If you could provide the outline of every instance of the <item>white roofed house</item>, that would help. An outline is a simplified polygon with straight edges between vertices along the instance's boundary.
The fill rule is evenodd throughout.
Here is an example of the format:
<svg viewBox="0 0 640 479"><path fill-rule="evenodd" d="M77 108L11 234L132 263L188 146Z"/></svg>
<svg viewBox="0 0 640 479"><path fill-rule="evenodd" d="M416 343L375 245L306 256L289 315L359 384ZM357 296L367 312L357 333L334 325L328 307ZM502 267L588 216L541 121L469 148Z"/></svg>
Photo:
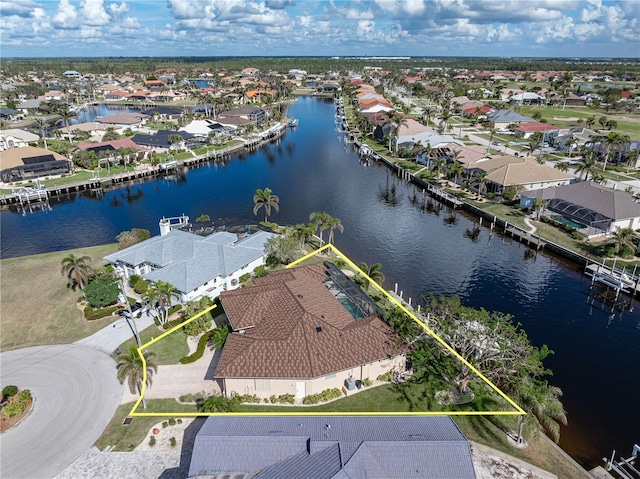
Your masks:
<svg viewBox="0 0 640 479"><path fill-rule="evenodd" d="M274 234L261 231L242 237L228 232L217 232L205 237L174 229L166 234L154 237L105 257L115 269L116 274L128 278L132 275L138 275L152 283L160 281L170 283L178 294L182 303L206 296L214 299L223 291L238 288L240 275L251 273L258 266L264 264L266 256L265 249L267 241Z"/></svg>

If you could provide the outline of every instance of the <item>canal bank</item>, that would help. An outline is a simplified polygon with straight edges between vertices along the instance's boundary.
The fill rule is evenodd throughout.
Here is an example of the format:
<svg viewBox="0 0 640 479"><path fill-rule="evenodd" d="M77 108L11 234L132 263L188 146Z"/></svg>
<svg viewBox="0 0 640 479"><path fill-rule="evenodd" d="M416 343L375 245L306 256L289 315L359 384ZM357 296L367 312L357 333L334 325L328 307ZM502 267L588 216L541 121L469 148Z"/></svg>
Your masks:
<svg viewBox="0 0 640 479"><path fill-rule="evenodd" d="M159 217L209 214L217 227L255 223L252 198L256 189L270 187L280 198L280 211L273 214L273 220L283 225L307 222L312 211L324 211L342 220L344 234L336 233L336 245L355 262L382 263L388 290L397 282L406 296L420 302L423 295L459 295L465 305L513 314L536 346L546 344L556 352L544 363L555 372L549 381L564 391L563 399L569 415L569 427L562 429L560 445L584 465L597 464L614 449L626 452L637 438L640 421L634 413L640 385L629 377L629 368L640 361L640 314L638 309L610 318L588 304L586 294L590 282L579 267L542 251L530 258L524 245L489 230L486 221L475 236L478 219L450 208L434 199L430 208L421 209L419 188L395 176L386 166L362 161L333 126L333 103L303 97L289 109L289 116L301 119L298 127L279 140L255 151L234 153L228 162L198 164L181 174L148 179L141 183L106 192L102 197L93 197L85 192L75 193L53 205L52 210L23 216L7 211L0 213L3 258L112 242L118 233L138 226L157 234Z"/></svg>

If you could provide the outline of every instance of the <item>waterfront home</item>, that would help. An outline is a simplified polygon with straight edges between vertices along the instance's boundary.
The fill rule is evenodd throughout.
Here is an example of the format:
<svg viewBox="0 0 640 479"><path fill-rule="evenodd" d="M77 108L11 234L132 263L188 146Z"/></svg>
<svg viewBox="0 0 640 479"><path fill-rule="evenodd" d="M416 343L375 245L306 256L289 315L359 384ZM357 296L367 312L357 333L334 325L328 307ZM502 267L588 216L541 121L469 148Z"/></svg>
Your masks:
<svg viewBox="0 0 640 479"><path fill-rule="evenodd" d="M224 124L238 124L233 120L237 119L242 120L247 120L255 126L260 125L267 117L267 113L265 109L249 105L246 105L241 107L230 110L223 111L218 114L218 121Z"/></svg>
<svg viewBox="0 0 640 479"><path fill-rule="evenodd" d="M307 477L331 479L381 478L443 478L476 479L470 445L451 418L444 416L431 417L417 416L311 416L249 417L224 415L209 417L196 436L187 477L191 479L221 477L275 479L295 479Z"/></svg>
<svg viewBox="0 0 640 479"><path fill-rule="evenodd" d="M571 220L585 236L594 236L613 233L619 228L631 228L636 231L640 226L640 206L630 194L624 191L610 189L592 181L585 181L562 186L534 190L521 193L520 208L533 208L533 202L536 197L545 201L545 209L554 214Z"/></svg>
<svg viewBox="0 0 640 479"><path fill-rule="evenodd" d="M488 158L483 158L473 163L465 165L465 169L469 178L482 172L486 172L488 182L487 191L496 194L501 194L504 188L511 186L519 186L526 190L530 190L555 186L568 185L576 177L549 166L540 164L532 157L516 157L508 155L494 156Z"/></svg>
<svg viewBox="0 0 640 479"><path fill-rule="evenodd" d="M401 148L412 149L419 141L422 146L429 146L434 149L441 148L446 144L451 143L463 146L463 142L455 139L449 135L438 134L433 128L424 125L411 118L405 118L406 123L400 125L392 141L392 145L396 150Z"/></svg>
<svg viewBox="0 0 640 479"><path fill-rule="evenodd" d="M60 128L60 132L66 137L70 133L72 137L78 132L88 132L92 137L98 141L102 139L103 136L106 131L107 127L106 125L94 122L87 122L75 124Z"/></svg>
<svg viewBox="0 0 640 479"><path fill-rule="evenodd" d="M13 109L4 107L0 107L0 119L9 119L11 120L16 119L15 118L17 111Z"/></svg>
<svg viewBox="0 0 640 479"><path fill-rule="evenodd" d="M238 288L240 276L246 273L252 273L257 266L264 264L266 242L274 234L260 231L239 238L236 234L225 232L217 232L207 236L202 236L172 228L168 233L154 237L109 255L104 258L114 267L116 274L127 279L133 275L137 275L151 282L163 281L172 284L182 303L207 296L213 299L223 291Z"/></svg>
<svg viewBox="0 0 640 479"><path fill-rule="evenodd" d="M121 150L128 149L146 156L149 149L138 145L132 139L126 138L121 139L100 142L79 142L75 148L71 150L72 153L78 150L86 150L95 152L100 157L119 155Z"/></svg>
<svg viewBox="0 0 640 479"><path fill-rule="evenodd" d="M238 127L237 125L223 125L222 123L212 120L194 120L185 126L180 128L179 131L183 131L201 138L208 138L211 134L215 134L217 136L230 136L234 135Z"/></svg>
<svg viewBox="0 0 640 479"><path fill-rule="evenodd" d="M36 134L20 129L5 129L0 131L0 151L3 151L12 148L28 146L31 143L37 143L40 137Z"/></svg>
<svg viewBox="0 0 640 479"><path fill-rule="evenodd" d="M178 119L183 116L184 112L182 109L174 107L166 106L157 106L144 110L142 113L150 117L156 118L160 120L174 120Z"/></svg>
<svg viewBox="0 0 640 479"><path fill-rule="evenodd" d="M489 159L491 155L488 155L486 147L479 145L460 145L456 143L447 143L449 144L442 145L441 148L448 160L452 162L456 160L463 165L467 165L484 159Z"/></svg>
<svg viewBox="0 0 640 479"><path fill-rule="evenodd" d="M291 394L300 402L306 395L315 394L331 388L351 390L367 378L373 381L380 375L393 370L405 372L405 354L410 347L379 317L381 313L373 301L335 265L329 262L272 272L268 276L254 279L254 286L223 292L219 297L233 331L227 339L213 376L222 383L223 393L230 398L235 394L254 394L264 399L274 395Z"/></svg>
<svg viewBox="0 0 640 479"><path fill-rule="evenodd" d="M119 113L101 117L97 117L94 121L98 123L113 127L117 129L122 129L134 127L142 125L147 116L141 113Z"/></svg>
<svg viewBox="0 0 640 479"><path fill-rule="evenodd" d="M60 175L70 173L71 167L71 163L68 159L61 155L43 148L29 146L10 148L10 149L0 152L0 175L2 182L6 183L33 179L45 176Z"/></svg>
<svg viewBox="0 0 640 479"><path fill-rule="evenodd" d="M146 134L138 133L130 140L137 145L147 147L157 152L166 152L173 148L183 148L188 143L193 143L195 139L195 136L185 131L158 130L155 134ZM180 137L181 141L175 141Z"/></svg>

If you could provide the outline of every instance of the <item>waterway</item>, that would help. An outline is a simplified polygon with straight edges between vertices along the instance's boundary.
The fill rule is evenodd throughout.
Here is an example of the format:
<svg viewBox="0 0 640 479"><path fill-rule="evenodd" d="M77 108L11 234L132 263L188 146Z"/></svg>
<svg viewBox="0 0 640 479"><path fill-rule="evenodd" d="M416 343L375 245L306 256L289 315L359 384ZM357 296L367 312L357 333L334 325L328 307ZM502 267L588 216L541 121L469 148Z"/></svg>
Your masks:
<svg viewBox="0 0 640 479"><path fill-rule="evenodd" d="M482 228L479 236L472 240L473 219L459 212L453 219L447 210L421 211L421 193L413 204L414 188L394 178L383 165L363 165L334 129L332 102L303 97L289 108L289 116L301 120L297 129L289 131L281 141L249 154L235 155L227 164L211 164L96 196L86 193L64 197L48 211L22 215L12 212L1 212L1 257L5 258L112 242L119 232L135 227L146 228L157 235L159 217L186 214L194 218L206 212L219 227L255 223L252 197L256 188L270 187L280 198L280 211L271 218L282 225L306 222L311 212L323 210L343 221L344 233L336 232L336 245L356 262L382 263L388 289L398 286L414 303L427 294L459 295L466 305L507 312L520 322L535 345L547 344L556 353L545 361L554 372L551 382L562 388L570 425L561 432L561 446L586 467L596 465L614 449L627 454L640 439L640 416L637 411L640 386L636 367L640 362L640 308L611 317L587 305L588 281L575 266L543 253L529 258L524 247Z"/></svg>

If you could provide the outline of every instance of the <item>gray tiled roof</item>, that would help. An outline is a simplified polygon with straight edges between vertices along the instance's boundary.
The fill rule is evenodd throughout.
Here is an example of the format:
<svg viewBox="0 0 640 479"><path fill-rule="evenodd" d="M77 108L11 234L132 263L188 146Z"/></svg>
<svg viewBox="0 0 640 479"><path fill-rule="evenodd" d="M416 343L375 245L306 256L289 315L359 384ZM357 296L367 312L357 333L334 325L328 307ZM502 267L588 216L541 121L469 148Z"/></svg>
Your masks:
<svg viewBox="0 0 640 479"><path fill-rule="evenodd" d="M488 120L493 122L506 123L510 123L531 122L535 121L533 118L527 117L520 114L516 112L509 110L495 110L497 111L490 112L486 115Z"/></svg>
<svg viewBox="0 0 640 479"><path fill-rule="evenodd" d="M187 293L220 275L228 275L263 255L265 243L273 234L259 231L237 242L236 234L220 232L204 237L178 230L173 230L165 236L157 236L107 256L103 259L114 263L120 262L135 266L145 263L154 265L159 268L143 276L147 280L169 282L179 291Z"/></svg>
<svg viewBox="0 0 640 479"><path fill-rule="evenodd" d="M258 417L219 416L208 418L196 438L188 477L218 473L247 473L263 471L255 477L268 478L306 477L313 478L362 478L381 477L390 478L435 477L446 479L475 479L469 444L450 417L441 416L432 417L416 416L326 416L320 417L304 416ZM306 473L311 465L316 468L313 474Z"/></svg>

